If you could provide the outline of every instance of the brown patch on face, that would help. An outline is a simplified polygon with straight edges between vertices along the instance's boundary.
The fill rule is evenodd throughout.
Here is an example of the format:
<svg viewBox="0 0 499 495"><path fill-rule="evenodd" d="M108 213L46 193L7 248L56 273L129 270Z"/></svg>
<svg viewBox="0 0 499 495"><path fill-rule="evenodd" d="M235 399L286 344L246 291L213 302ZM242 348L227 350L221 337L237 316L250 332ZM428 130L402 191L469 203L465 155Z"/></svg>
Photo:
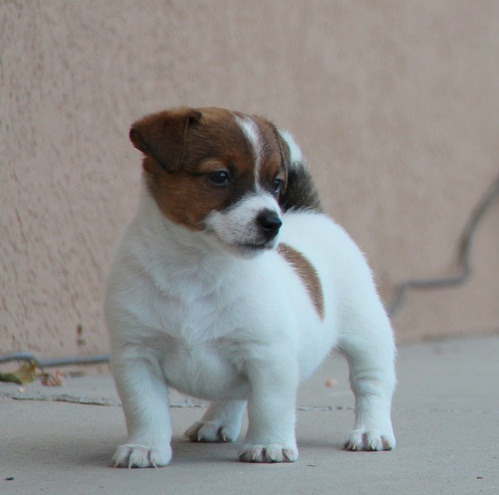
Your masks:
<svg viewBox="0 0 499 495"><path fill-rule="evenodd" d="M199 231L204 229L204 219L208 213L214 209L222 209L227 199L227 191L222 188L215 188L208 183L204 175L193 175L181 170L174 173L165 172L153 158L145 157L143 164L147 186L159 208L166 217L176 223L182 225L190 230Z"/></svg>
<svg viewBox="0 0 499 495"><path fill-rule="evenodd" d="M230 207L245 195L255 191L257 182L268 191L272 193L272 184L277 176L285 182L286 172L274 127L270 122L258 117L250 117L257 126L263 143L261 156L256 157L253 147L237 122L236 117L249 118L243 114L217 108L188 109L180 108L155 114L144 118L133 125L130 135L133 144L146 155L143 165L147 185L161 210L167 218L192 230L203 230L205 217L213 210L220 211ZM230 184L218 187L209 181L206 174L219 171L227 172L230 176ZM255 177L255 162L260 159L259 177Z"/></svg>
<svg viewBox="0 0 499 495"><path fill-rule="evenodd" d="M320 280L316 271L312 264L298 251L284 243L280 243L277 249L278 253L283 256L286 261L294 268L304 284L308 292L314 306L321 319L324 319L325 315L324 300L322 288Z"/></svg>

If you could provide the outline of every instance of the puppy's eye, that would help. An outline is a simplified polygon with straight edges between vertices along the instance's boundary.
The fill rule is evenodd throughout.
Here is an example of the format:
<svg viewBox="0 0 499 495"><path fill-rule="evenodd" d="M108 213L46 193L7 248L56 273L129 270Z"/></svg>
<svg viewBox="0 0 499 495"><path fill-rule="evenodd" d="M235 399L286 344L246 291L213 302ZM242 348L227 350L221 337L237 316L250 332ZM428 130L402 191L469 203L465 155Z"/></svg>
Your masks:
<svg viewBox="0 0 499 495"><path fill-rule="evenodd" d="M221 170L219 171L211 172L207 174L206 175L207 179L214 185L219 186L224 186L229 184L230 182L230 176L228 172L226 171Z"/></svg>
<svg viewBox="0 0 499 495"><path fill-rule="evenodd" d="M272 184L273 190L274 193L277 194L279 193L282 187L283 181L282 179L276 178L273 182Z"/></svg>

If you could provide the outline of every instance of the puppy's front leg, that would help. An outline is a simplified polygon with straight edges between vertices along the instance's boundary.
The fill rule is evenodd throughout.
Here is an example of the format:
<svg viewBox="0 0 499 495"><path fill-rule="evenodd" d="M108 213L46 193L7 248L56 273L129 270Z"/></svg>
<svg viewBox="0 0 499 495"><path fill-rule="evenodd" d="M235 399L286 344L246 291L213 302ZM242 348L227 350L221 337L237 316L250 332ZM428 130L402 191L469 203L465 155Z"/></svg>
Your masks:
<svg viewBox="0 0 499 495"><path fill-rule="evenodd" d="M133 468L166 466L170 462L172 454L170 445L172 432L170 418L168 390L158 370L154 370L152 364L147 360L113 355L112 364L115 381L119 395L121 399L127 425L128 435L127 443L119 446L112 459L112 466Z"/></svg>
<svg viewBox="0 0 499 495"><path fill-rule="evenodd" d="M243 447L239 454L239 460L247 462L273 463L278 462L294 462L298 456L295 435L295 407L298 382L298 367L296 362L288 360L275 359L279 362L270 362L254 361L249 364L247 370L251 389L248 404L248 410L249 426Z"/></svg>

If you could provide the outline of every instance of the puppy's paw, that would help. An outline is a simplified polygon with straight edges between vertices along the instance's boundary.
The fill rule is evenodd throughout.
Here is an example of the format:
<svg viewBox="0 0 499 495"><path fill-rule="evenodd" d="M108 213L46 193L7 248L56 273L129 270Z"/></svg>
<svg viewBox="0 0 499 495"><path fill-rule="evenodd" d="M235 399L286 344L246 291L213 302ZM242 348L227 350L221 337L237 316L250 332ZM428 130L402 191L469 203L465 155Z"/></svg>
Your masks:
<svg viewBox="0 0 499 495"><path fill-rule="evenodd" d="M274 463L293 462L297 460L298 456L298 451L296 447L290 447L277 444L265 444L257 445L245 444L239 454L239 460L243 462L266 463Z"/></svg>
<svg viewBox="0 0 499 495"><path fill-rule="evenodd" d="M191 442L225 443L233 442L238 438L239 429L229 424L223 424L222 421L200 421L193 424L184 434Z"/></svg>
<svg viewBox="0 0 499 495"><path fill-rule="evenodd" d="M363 428L357 429L351 431L344 445L344 449L352 451L375 451L390 450L394 448L396 443L394 435L391 431L385 433L378 430Z"/></svg>
<svg viewBox="0 0 499 495"><path fill-rule="evenodd" d="M169 464L172 456L171 449L158 449L132 444L125 444L118 447L112 459L111 464L112 467L127 468L156 468L165 466Z"/></svg>

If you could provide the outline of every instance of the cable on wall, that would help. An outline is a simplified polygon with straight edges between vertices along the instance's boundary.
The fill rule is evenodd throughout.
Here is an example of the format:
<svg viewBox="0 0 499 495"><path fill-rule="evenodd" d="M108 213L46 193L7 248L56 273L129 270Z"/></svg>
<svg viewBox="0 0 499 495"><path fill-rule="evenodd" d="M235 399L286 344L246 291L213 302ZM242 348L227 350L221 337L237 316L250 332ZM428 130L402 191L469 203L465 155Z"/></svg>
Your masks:
<svg viewBox="0 0 499 495"><path fill-rule="evenodd" d="M465 227L460 239L458 259L459 257L460 270L458 274L443 278L413 279L409 279L400 284L393 300L388 310L389 317L393 317L399 311L405 300L407 293L410 289L433 289L457 286L464 283L468 279L471 274L471 250L473 241L479 224L485 213L499 194L499 176L494 182L490 189L482 198L473 211Z"/></svg>

